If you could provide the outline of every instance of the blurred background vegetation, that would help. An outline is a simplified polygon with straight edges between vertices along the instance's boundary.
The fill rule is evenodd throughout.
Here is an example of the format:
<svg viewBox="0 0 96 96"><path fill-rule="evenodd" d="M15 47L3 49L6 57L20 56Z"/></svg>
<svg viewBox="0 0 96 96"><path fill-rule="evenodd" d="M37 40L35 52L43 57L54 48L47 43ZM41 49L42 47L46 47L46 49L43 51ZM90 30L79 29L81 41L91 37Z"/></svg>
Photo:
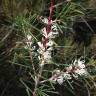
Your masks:
<svg viewBox="0 0 96 96"><path fill-rule="evenodd" d="M37 19L41 16L49 17L48 16L49 12L50 0L0 0L0 96L26 96L28 95L28 91L25 87L27 86L23 86L25 83L19 78L23 78L23 79L28 85L31 89L29 90L33 90L34 84L31 82L33 82L30 78L29 73L32 72L32 67L30 59L30 54L28 50L24 48L27 34L31 34L33 38L32 40L34 40L31 42L35 42L41 38L40 30L44 25ZM64 0L55 0L56 7L55 8L53 19L55 20L55 19L59 21L57 24L60 31L59 37L56 38L56 42L58 46L56 48L56 53L54 49L53 55L55 64L70 64L73 59L83 56L86 61L87 68L91 75L90 76L86 81L90 90L90 96L96 96L96 84L95 86L96 78L96 27L96 0L72 0L71 2L67 2ZM66 90L66 86L64 85L65 86L55 87L60 91L62 95L59 96L74 96ZM79 93L78 96L88 96L83 94ZM39 93L39 96L47 96L45 95L40 95ZM50 66L49 67L50 71L52 70ZM64 90L65 94L62 94ZM54 96L52 94L48 96ZM58 7L58 4L62 4L60 5ZM22 81L24 84L22 86ZM82 93L84 92L81 89ZM60 89L64 89L63 91ZM27 91L26 93L25 88ZM38 63L38 61L35 62Z"/></svg>

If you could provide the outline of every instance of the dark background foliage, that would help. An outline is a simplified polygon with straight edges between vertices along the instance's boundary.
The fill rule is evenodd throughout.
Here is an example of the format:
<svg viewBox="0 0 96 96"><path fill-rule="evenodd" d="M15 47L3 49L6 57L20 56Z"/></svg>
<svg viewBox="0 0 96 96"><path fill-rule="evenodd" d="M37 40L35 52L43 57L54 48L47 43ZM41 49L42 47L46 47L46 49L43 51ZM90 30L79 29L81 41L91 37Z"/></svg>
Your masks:
<svg viewBox="0 0 96 96"><path fill-rule="evenodd" d="M22 40L23 44L25 39L23 32L22 34L22 21L27 30L29 27L31 31L36 37L38 34L38 30L40 30L43 25L43 24L36 19L37 17L42 15L48 17L49 12L48 8L50 4L50 0L0 0L0 96L27 96L27 94L25 90L25 86L21 85L20 78L23 78L28 84L32 88L34 87L34 83L31 84L27 81L30 81L30 77L28 73L32 71L31 68L31 63L28 58L25 57L29 55L28 51L21 47L24 45L20 43ZM95 76L96 72L95 68L96 64L96 31L95 33L96 25L96 14L95 9L96 11L95 3L96 5L96 0L74 0L72 1L76 3L73 3L70 8L70 4L68 5L65 3L56 8L54 14L53 19L55 19L58 17L60 21L63 21L67 23L62 24L62 22L58 22L61 26L59 27L65 32L60 32L60 37L57 37L55 41L56 41L58 45L63 46L70 46L72 47L56 48L53 53L55 53L53 57L54 57L54 61L57 63L64 63L68 64L69 63L75 58L77 58L83 55L85 55L86 62L88 65L88 69L90 73L92 76L92 80L88 79L88 80L90 87L90 92L91 96L95 96L96 94L95 89L92 82L96 82L96 78ZM59 85L55 85L56 91L60 91L60 96L74 96L73 91L67 91L71 88L67 89L68 85L67 83L61 86ZM79 82L80 86L78 87L74 84L73 85L75 89L74 90L78 96L87 96L86 94L86 90L84 90L85 87L81 88L81 84L82 85L82 87L84 82L79 81L75 81L75 83ZM82 6L82 9L79 8L79 11L77 10L76 14L74 10L75 9L79 7L75 6L74 4L79 4L77 5ZM65 0L55 0L56 5L57 4L62 2ZM28 26L26 21L24 24L23 20L27 21L29 22L27 23L32 25L32 27ZM19 23L19 27L14 25ZM62 11L64 7L65 5L66 9ZM15 60L15 64L11 63ZM42 37L38 37L39 40ZM48 69L54 68L54 66ZM55 96L51 94L50 94L50 96ZM60 11L62 13L59 15ZM17 16L18 17L20 18L18 20ZM79 90L77 89L81 89L81 91ZM29 17L32 16L34 17ZM71 22L72 24L69 23ZM61 68L62 70L62 65ZM81 93L78 92L80 91Z"/></svg>

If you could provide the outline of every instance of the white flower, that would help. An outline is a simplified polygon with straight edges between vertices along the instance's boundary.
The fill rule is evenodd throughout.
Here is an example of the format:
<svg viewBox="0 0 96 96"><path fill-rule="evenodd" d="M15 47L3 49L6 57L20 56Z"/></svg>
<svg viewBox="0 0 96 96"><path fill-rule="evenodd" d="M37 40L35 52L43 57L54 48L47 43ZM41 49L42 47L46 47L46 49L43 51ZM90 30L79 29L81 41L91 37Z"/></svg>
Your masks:
<svg viewBox="0 0 96 96"><path fill-rule="evenodd" d="M70 66L66 68L67 72L70 72L72 70L73 66L71 64Z"/></svg>
<svg viewBox="0 0 96 96"><path fill-rule="evenodd" d="M51 38L49 39L54 38L58 35L58 31L56 32L52 31L48 33L50 34L47 34L45 26L41 31L42 31L42 35L47 38Z"/></svg>
<svg viewBox="0 0 96 96"><path fill-rule="evenodd" d="M59 32L57 30L56 32L51 32L54 34L52 35L56 35L55 36L59 34Z"/></svg>
<svg viewBox="0 0 96 96"><path fill-rule="evenodd" d="M53 32L51 32L48 34L48 38L56 38L54 37L53 36Z"/></svg>
<svg viewBox="0 0 96 96"><path fill-rule="evenodd" d="M83 59L81 62L79 58L78 63L78 67L82 69L85 68L85 63L84 65L85 61Z"/></svg>
<svg viewBox="0 0 96 96"><path fill-rule="evenodd" d="M36 51L40 54L43 54L44 51L40 48Z"/></svg>
<svg viewBox="0 0 96 96"><path fill-rule="evenodd" d="M33 51L34 50L36 49L36 46L33 46L31 47Z"/></svg>
<svg viewBox="0 0 96 96"><path fill-rule="evenodd" d="M48 38L47 32L46 31L46 27L42 28L44 29L41 29L42 32L44 37Z"/></svg>
<svg viewBox="0 0 96 96"><path fill-rule="evenodd" d="M42 43L41 42L37 42L37 43L41 50L44 50L45 49Z"/></svg>
<svg viewBox="0 0 96 96"><path fill-rule="evenodd" d="M76 58L75 61L73 63L74 67L75 66L78 64L78 60Z"/></svg>
<svg viewBox="0 0 96 96"><path fill-rule="evenodd" d="M44 52L43 56L44 54L44 58L45 62L50 62L52 58L51 56L51 52L48 51Z"/></svg>
<svg viewBox="0 0 96 96"><path fill-rule="evenodd" d="M49 61L49 64L52 60L51 52L52 51L48 50L47 51L43 53L44 59L47 64Z"/></svg>
<svg viewBox="0 0 96 96"><path fill-rule="evenodd" d="M61 74L57 79L57 81L60 85L63 84L64 80L63 81L63 76Z"/></svg>
<svg viewBox="0 0 96 96"><path fill-rule="evenodd" d="M55 38L58 34L58 32L52 32L52 31L48 34L48 38L53 39L51 38Z"/></svg>
<svg viewBox="0 0 96 96"><path fill-rule="evenodd" d="M52 29L53 31L57 31L58 29L55 22L54 24L53 22Z"/></svg>
<svg viewBox="0 0 96 96"><path fill-rule="evenodd" d="M87 75L89 73L84 69L78 69L74 71L76 72L75 73L79 75Z"/></svg>
<svg viewBox="0 0 96 96"><path fill-rule="evenodd" d="M43 54L45 50L45 48L41 42L37 42L37 43L39 47L39 49L37 51L40 53L38 54Z"/></svg>
<svg viewBox="0 0 96 96"><path fill-rule="evenodd" d="M54 44L55 43L51 40L49 40L49 42L45 45L49 46L53 46Z"/></svg>
<svg viewBox="0 0 96 96"><path fill-rule="evenodd" d="M47 18L43 18L41 19L43 23L48 24L48 19Z"/></svg>
<svg viewBox="0 0 96 96"><path fill-rule="evenodd" d="M51 55L51 52L49 51L45 51L44 54L44 56L47 56Z"/></svg>
<svg viewBox="0 0 96 96"><path fill-rule="evenodd" d="M74 60L73 65L80 68L80 69L85 68L85 63L84 65L85 61L83 60L77 59L79 60L75 59L75 62Z"/></svg>
<svg viewBox="0 0 96 96"><path fill-rule="evenodd" d="M28 46L30 46L31 48L32 42L26 42Z"/></svg>

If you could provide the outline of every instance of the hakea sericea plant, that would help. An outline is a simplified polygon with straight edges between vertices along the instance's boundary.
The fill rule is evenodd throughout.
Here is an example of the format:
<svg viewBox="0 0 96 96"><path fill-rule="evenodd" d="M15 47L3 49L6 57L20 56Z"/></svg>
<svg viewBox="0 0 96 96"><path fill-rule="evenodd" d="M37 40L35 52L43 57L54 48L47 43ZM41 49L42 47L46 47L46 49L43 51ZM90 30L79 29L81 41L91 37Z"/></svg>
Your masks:
<svg viewBox="0 0 96 96"><path fill-rule="evenodd" d="M51 0L50 14L49 18L44 18L43 17L42 22L46 24L48 26L46 26L41 30L43 38L42 36L42 38L41 42L37 42L39 47L38 51L40 55L38 57L40 61L40 63L41 69L43 65L47 63L47 64L50 63L50 62L52 59L51 53L53 49L54 41L53 41L56 36L58 36L59 32L58 33L58 29L56 25L56 22L52 21L53 9L53 0ZM71 65L70 63L70 66L66 68L66 69L62 71L58 69L59 70L53 70L53 72L52 77L47 80L49 80L53 82L58 82L59 84L63 84L63 82L67 79L68 79L72 80L73 76L74 78L78 78L80 76L87 76L88 74L88 72L87 71L84 62L85 64L84 59L82 62L80 59L76 59ZM41 83L46 82L46 79L45 81L41 81Z"/></svg>
<svg viewBox="0 0 96 96"><path fill-rule="evenodd" d="M42 34L41 32L42 36L42 40L39 42L37 42L37 43L39 47L39 49L37 50L39 54L38 58L39 60L40 65L39 63L40 67L39 72L37 75L36 77L35 75L35 88L33 94L33 96L36 96L36 91L37 87L40 82L40 78L42 74L43 68L43 67L46 63L49 64L52 60L51 51L52 53L54 43L53 39L58 35L58 29L55 22L52 21L53 9L54 9L53 4L54 4L54 0L51 0L50 14L48 18L44 18L43 17L42 22L46 24L46 26L42 29L41 30Z"/></svg>
<svg viewBox="0 0 96 96"><path fill-rule="evenodd" d="M75 59L73 63L68 66L70 67L67 67L63 70L58 69L54 70L53 69L52 76L46 80L42 80L40 79L42 76L43 67L46 63L47 64L51 63L52 59L51 53L54 47L53 48L54 42L54 38L56 38L57 37L59 33L58 31L57 24L56 22L52 20L53 11L54 7L53 6L53 1L55 0L51 0L50 14L48 18L44 17L45 18L41 19L43 23L45 23L46 26L45 27L41 29L42 39L39 43L38 41L37 43L39 47L39 49L37 50L39 54L38 58L39 60L40 65L39 72L35 74L35 79L34 77L35 83L35 88L34 86L33 96L37 96L37 93L38 85L46 82L49 81L60 84L60 85L64 83L67 80L72 80L74 78L79 79L79 76L87 76L88 74L87 70L86 69L85 63L84 59L83 61L79 59ZM31 49L32 42L30 42L32 38L32 36L28 35L27 36L27 41L28 39L27 46L29 46Z"/></svg>

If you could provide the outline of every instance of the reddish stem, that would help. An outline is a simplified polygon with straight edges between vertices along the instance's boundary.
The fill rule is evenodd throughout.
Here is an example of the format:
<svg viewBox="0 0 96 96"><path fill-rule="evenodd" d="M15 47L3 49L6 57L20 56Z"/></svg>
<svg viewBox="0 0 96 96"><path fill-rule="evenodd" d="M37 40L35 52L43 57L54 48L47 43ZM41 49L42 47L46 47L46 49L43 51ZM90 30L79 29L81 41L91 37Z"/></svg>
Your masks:
<svg viewBox="0 0 96 96"><path fill-rule="evenodd" d="M52 18L54 9L53 5L54 7L54 0L51 0L50 10L50 14L48 18L48 24L46 28L47 35L48 34L51 32L52 20ZM48 42L48 38L45 38L44 36L43 46L44 44L45 50L46 48L46 43Z"/></svg>
<svg viewBox="0 0 96 96"><path fill-rule="evenodd" d="M51 27L52 23L51 25L52 21L51 23L53 14L54 6L53 8L54 2L54 0L51 0L50 13L49 17L48 18L48 23L47 30L47 34L49 34L51 30Z"/></svg>

